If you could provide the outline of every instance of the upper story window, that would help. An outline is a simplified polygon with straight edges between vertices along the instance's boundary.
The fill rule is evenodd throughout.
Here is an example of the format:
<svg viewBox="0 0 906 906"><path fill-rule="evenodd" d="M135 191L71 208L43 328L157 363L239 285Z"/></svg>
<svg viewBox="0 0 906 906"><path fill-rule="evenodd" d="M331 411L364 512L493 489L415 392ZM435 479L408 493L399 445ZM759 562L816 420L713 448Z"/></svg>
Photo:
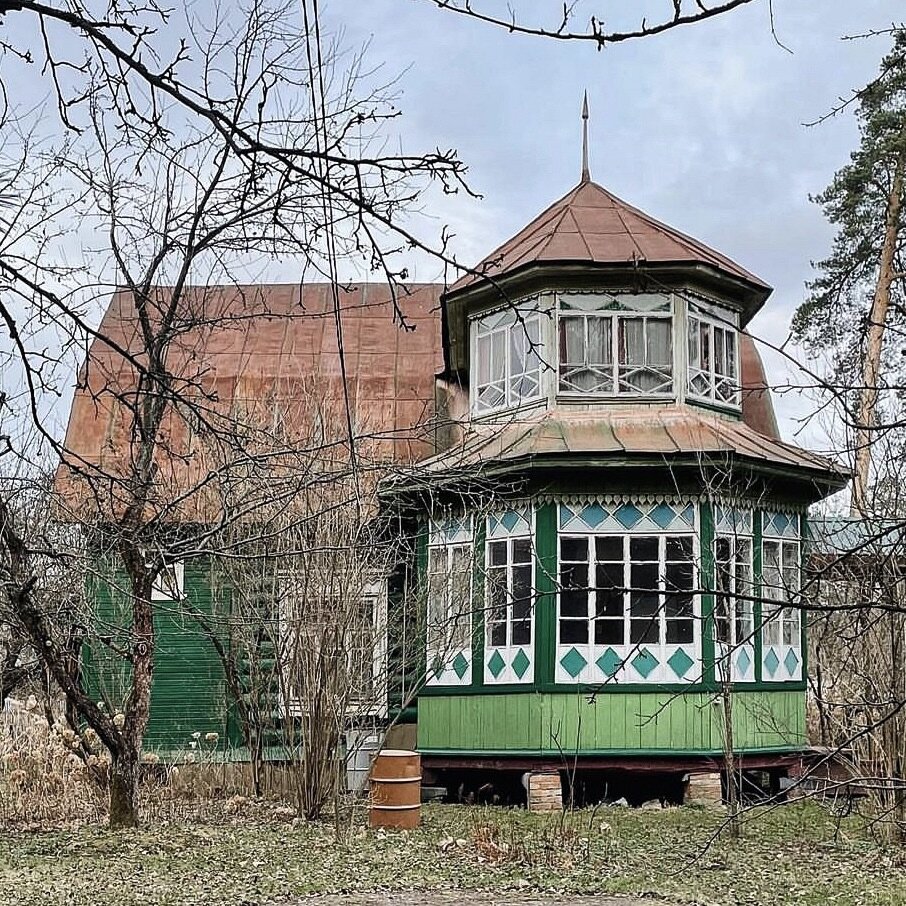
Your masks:
<svg viewBox="0 0 906 906"><path fill-rule="evenodd" d="M739 405L739 370L738 337L734 316L727 312L724 318L707 312L700 306L690 302L688 322L688 393L693 396L733 405Z"/></svg>
<svg viewBox="0 0 906 906"><path fill-rule="evenodd" d="M618 295L602 294L561 294L559 298L558 327L558 389L562 393L617 395L660 395L673 393L673 333L671 296L662 294L627 294Z"/></svg>
<svg viewBox="0 0 906 906"><path fill-rule="evenodd" d="M474 385L473 408L476 414L514 407L540 398L542 394L541 320L538 311L518 308L510 308L480 317L474 324Z"/></svg>

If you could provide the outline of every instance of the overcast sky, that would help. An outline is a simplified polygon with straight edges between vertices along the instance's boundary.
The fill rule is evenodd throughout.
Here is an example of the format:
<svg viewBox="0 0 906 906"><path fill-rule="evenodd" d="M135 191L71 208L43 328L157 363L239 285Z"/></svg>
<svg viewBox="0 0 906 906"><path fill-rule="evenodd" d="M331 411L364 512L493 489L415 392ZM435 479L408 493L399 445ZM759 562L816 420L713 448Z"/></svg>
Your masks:
<svg viewBox="0 0 906 906"><path fill-rule="evenodd" d="M858 141L851 111L813 129L802 125L825 114L839 98L872 79L890 39L840 40L904 18L902 0L772 0L779 47L770 30L768 0L762 0L707 22L596 51L590 44L518 36L436 8L432 0L324 0L329 27L350 48L369 42L367 65L381 67L379 78L396 78L402 116L390 123L386 138L409 152L454 148L469 167L469 183L483 198L436 196L429 211L437 221L422 224L422 233L437 235L445 222L457 236L452 247L459 261L475 264L578 182L580 163L580 109L583 89L589 91L591 177L625 200L726 253L776 288L774 295L750 329L773 344L782 343L811 273L810 261L826 256L833 234L809 196L823 189ZM666 0L582 0L576 5L576 28L582 29L592 13L608 12L613 27L636 27L643 12L653 21L673 6ZM798 394L774 395L785 437L794 439L798 418L814 407ZM552 24L561 0L521 0L516 10ZM773 383L801 382L786 359L763 349ZM442 279L437 263L413 261L413 277L424 282ZM821 449L821 433L814 424L799 436L800 441ZM298 279L290 264L267 277ZM24 83L22 101L43 82ZM488 0L482 6L505 12L506 4ZM13 17L13 33L28 20Z"/></svg>
<svg viewBox="0 0 906 906"><path fill-rule="evenodd" d="M590 150L592 178L636 206L730 255L775 287L775 294L752 325L753 333L777 344L783 341L814 261L827 254L832 233L809 196L823 189L858 141L851 113L812 129L803 125L826 113L838 98L872 79L889 44L888 38L846 41L840 38L903 21L902 0L773 0L777 37L792 53L778 46L771 34L766 0L702 24L598 52L588 45L515 36L437 9L427 0L332 0L331 21L343 23L349 42L372 39L371 60L385 61L388 74L407 69L400 78L402 118L395 123L407 147L454 147L470 167L470 185L484 196L482 200L460 199L444 204L441 213L454 229L459 259L474 264L577 182L580 163L580 110L582 90L589 90ZM576 15L584 22L593 11L614 10L614 24L636 24L641 5L652 14L669 3L597 2L580 4ZM775 400L786 438L791 439L809 405L791 395ZM783 358L764 351L773 378L791 372ZM556 10L560 3L534 2L517 5L523 11ZM418 279L438 279L436 268L420 268ZM820 444L814 425L802 438Z"/></svg>

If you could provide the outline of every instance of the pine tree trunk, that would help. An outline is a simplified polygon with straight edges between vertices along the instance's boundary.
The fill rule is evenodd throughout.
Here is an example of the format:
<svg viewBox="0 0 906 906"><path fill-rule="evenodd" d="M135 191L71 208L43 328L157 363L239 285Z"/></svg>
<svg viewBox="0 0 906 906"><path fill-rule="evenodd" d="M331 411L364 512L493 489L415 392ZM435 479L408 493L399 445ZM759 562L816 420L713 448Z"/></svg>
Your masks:
<svg viewBox="0 0 906 906"><path fill-rule="evenodd" d="M901 227L900 219L906 155L906 148L898 153L886 209L885 231L877 282L870 312L865 355L862 374L862 384L855 426L855 457L851 512L852 517L865 517L868 506L868 489L870 476L872 435L879 393L878 387L884 335L890 302L891 285L894 278L894 258Z"/></svg>

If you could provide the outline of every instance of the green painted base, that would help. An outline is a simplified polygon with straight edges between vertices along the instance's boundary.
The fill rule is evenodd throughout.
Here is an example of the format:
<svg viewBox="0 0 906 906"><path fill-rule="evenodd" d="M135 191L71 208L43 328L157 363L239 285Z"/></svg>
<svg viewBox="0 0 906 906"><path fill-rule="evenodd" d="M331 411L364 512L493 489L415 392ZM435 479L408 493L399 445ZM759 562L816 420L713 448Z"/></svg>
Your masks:
<svg viewBox="0 0 906 906"><path fill-rule="evenodd" d="M425 753L461 754L496 756L511 754L553 755L650 754L699 754L723 751L723 709L719 698L710 693L667 693L645 692L617 696L555 693L423 697L419 705L418 749ZM807 746L804 691L736 692L732 698L734 748L740 751L799 749Z"/></svg>

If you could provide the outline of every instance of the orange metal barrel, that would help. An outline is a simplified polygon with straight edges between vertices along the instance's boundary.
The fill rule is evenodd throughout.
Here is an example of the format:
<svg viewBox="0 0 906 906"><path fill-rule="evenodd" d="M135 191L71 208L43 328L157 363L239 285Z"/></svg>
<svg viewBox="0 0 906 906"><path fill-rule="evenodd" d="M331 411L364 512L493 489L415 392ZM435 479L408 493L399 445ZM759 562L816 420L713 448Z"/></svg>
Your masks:
<svg viewBox="0 0 906 906"><path fill-rule="evenodd" d="M421 777L420 754L406 750L385 749L375 759L371 774L370 826L375 827L409 829L417 827L420 822Z"/></svg>

